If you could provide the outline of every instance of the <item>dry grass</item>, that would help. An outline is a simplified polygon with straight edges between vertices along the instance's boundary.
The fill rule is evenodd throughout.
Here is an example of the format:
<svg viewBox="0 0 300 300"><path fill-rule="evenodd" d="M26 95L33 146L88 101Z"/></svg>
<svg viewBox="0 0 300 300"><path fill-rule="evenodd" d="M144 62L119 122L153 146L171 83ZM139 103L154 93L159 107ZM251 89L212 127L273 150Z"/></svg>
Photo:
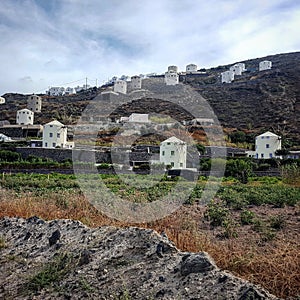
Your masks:
<svg viewBox="0 0 300 300"><path fill-rule="evenodd" d="M140 227L152 228L160 232L164 231L180 250L187 251L207 251L214 259L220 268L229 270L234 274L262 286L279 297L286 298L299 296L300 286L300 252L299 233L296 229L294 234L286 238L284 233L279 235L274 241L262 243L252 230L242 231L237 239L218 239L215 232L203 223L203 210L198 206L183 207L174 214L162 220L147 224L124 224L108 218L102 215L86 201L82 194L65 191L49 193L43 196L36 196L30 193L20 194L6 190L0 190L0 218L4 216L14 217L15 216L27 218L35 215L46 220L61 218L76 219L91 227L96 227L104 225L125 226L136 225ZM291 225L286 230L293 232L292 227L297 227L297 223Z"/></svg>

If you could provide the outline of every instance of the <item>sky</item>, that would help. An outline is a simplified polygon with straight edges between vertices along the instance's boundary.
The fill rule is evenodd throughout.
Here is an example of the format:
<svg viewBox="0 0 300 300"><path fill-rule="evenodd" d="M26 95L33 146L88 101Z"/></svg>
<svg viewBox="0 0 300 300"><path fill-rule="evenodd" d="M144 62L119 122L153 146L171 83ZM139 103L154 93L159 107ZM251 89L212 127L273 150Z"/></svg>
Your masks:
<svg viewBox="0 0 300 300"><path fill-rule="evenodd" d="M43 93L51 86L72 86L83 85L86 77L90 86L101 85L113 76L146 74L155 72L159 74L164 73L169 65L176 65L184 72L186 64L195 63L200 68L208 68L273 54L300 51L299 29L300 25L300 1L296 0L130 0L123 1L119 0L1 0L0 9L0 65L1 69L0 82L0 95L10 92L21 93Z"/></svg>

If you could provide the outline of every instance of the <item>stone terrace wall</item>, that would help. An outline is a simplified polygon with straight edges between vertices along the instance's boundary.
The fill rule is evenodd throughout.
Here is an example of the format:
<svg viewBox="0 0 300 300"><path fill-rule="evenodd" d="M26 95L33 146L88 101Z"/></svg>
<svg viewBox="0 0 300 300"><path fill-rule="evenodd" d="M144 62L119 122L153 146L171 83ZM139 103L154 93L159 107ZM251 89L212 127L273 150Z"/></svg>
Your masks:
<svg viewBox="0 0 300 300"><path fill-rule="evenodd" d="M111 154L108 152L104 152L88 150L84 150L74 149L75 150L67 149L60 149L32 148L20 147L16 148L16 152L20 153L23 159L25 159L31 155L44 158L48 158L60 162L67 160L72 160L73 156L78 158L78 161L88 162L107 163L112 163ZM135 152L125 153L120 151L113 154L113 162L118 163L122 163L126 162L126 159L132 161L147 161L151 158L151 154L146 153L142 152ZM74 151L74 153L71 152Z"/></svg>

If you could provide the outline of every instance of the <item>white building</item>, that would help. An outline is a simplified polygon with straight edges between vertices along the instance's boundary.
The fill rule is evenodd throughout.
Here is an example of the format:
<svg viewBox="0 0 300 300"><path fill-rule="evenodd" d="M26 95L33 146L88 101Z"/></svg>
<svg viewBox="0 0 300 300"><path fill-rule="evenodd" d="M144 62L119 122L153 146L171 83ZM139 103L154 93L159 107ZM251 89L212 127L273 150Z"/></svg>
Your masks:
<svg viewBox="0 0 300 300"><path fill-rule="evenodd" d="M53 96L60 96L64 95L65 91L64 87L50 87L47 93L48 95Z"/></svg>
<svg viewBox="0 0 300 300"><path fill-rule="evenodd" d="M71 95L76 93L74 88L70 87L67 87L65 90L65 95Z"/></svg>
<svg viewBox="0 0 300 300"><path fill-rule="evenodd" d="M186 167L187 151L187 143L173 136L166 140L160 143L160 162L166 164L164 165L169 165L173 168L178 169L185 169Z"/></svg>
<svg viewBox="0 0 300 300"><path fill-rule="evenodd" d="M276 154L275 155L276 150L280 150L281 148L281 137L269 131L268 131L256 137L255 142L255 151L248 151L248 156L253 157L259 159L266 159L275 158Z"/></svg>
<svg viewBox="0 0 300 300"><path fill-rule="evenodd" d="M179 75L177 73L173 72L166 72L165 75L165 79L164 77L166 85L175 85L179 83Z"/></svg>
<svg viewBox="0 0 300 300"><path fill-rule="evenodd" d="M118 80L114 82L114 92L119 93L126 94L127 92L127 82L122 80Z"/></svg>
<svg viewBox="0 0 300 300"><path fill-rule="evenodd" d="M174 65L170 65L172 66L168 66L168 72L171 72L178 73L178 67Z"/></svg>
<svg viewBox="0 0 300 300"><path fill-rule="evenodd" d="M272 68L272 62L270 61L264 60L266 61L261 61L259 64L259 71L268 70Z"/></svg>
<svg viewBox="0 0 300 300"><path fill-rule="evenodd" d="M27 98L27 108L32 111L36 113L37 113L41 112L42 102L42 98L40 96L34 95L32 95Z"/></svg>
<svg viewBox="0 0 300 300"><path fill-rule="evenodd" d="M235 75L242 75L243 70L243 66L242 68L241 64L236 64L230 67L230 72L231 70L234 74Z"/></svg>
<svg viewBox="0 0 300 300"><path fill-rule="evenodd" d="M137 123L149 123L149 115L147 114L133 113L129 116L128 121L128 122Z"/></svg>
<svg viewBox="0 0 300 300"><path fill-rule="evenodd" d="M246 71L246 68L244 63L236 63L235 66L237 66L241 68L242 72Z"/></svg>
<svg viewBox="0 0 300 300"><path fill-rule="evenodd" d="M130 82L131 88L133 90L141 89L142 87L142 79L141 77L136 75L137 76L132 76L131 79L131 84Z"/></svg>
<svg viewBox="0 0 300 300"><path fill-rule="evenodd" d="M195 64L190 64L186 66L186 73L188 74L189 73L193 73L197 72L197 65Z"/></svg>
<svg viewBox="0 0 300 300"><path fill-rule="evenodd" d="M54 148L58 147L63 148L73 148L74 146L74 142L68 142L67 139L67 127L58 121L56 120L55 120L48 123L43 126L43 148Z"/></svg>
<svg viewBox="0 0 300 300"><path fill-rule="evenodd" d="M221 82L224 83L231 83L234 79L234 72L230 70L228 71L222 72L221 75Z"/></svg>
<svg viewBox="0 0 300 300"><path fill-rule="evenodd" d="M7 142L13 140L11 138L5 135L0 133L0 142Z"/></svg>
<svg viewBox="0 0 300 300"><path fill-rule="evenodd" d="M34 114L31 110L27 109L22 109L17 111L16 122L19 125L33 125L34 118Z"/></svg>
<svg viewBox="0 0 300 300"><path fill-rule="evenodd" d="M5 99L4 97L0 97L0 104L4 104L6 100Z"/></svg>

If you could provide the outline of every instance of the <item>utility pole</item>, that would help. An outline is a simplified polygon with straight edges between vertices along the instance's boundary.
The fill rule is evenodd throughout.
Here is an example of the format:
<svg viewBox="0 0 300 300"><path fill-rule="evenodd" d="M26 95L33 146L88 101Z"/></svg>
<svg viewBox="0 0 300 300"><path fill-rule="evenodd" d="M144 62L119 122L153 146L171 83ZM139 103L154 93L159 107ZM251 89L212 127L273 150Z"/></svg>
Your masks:
<svg viewBox="0 0 300 300"><path fill-rule="evenodd" d="M85 90L87 90L87 76L86 79L86 83Z"/></svg>
<svg viewBox="0 0 300 300"><path fill-rule="evenodd" d="M98 82L96 77L96 88L98 88Z"/></svg>

